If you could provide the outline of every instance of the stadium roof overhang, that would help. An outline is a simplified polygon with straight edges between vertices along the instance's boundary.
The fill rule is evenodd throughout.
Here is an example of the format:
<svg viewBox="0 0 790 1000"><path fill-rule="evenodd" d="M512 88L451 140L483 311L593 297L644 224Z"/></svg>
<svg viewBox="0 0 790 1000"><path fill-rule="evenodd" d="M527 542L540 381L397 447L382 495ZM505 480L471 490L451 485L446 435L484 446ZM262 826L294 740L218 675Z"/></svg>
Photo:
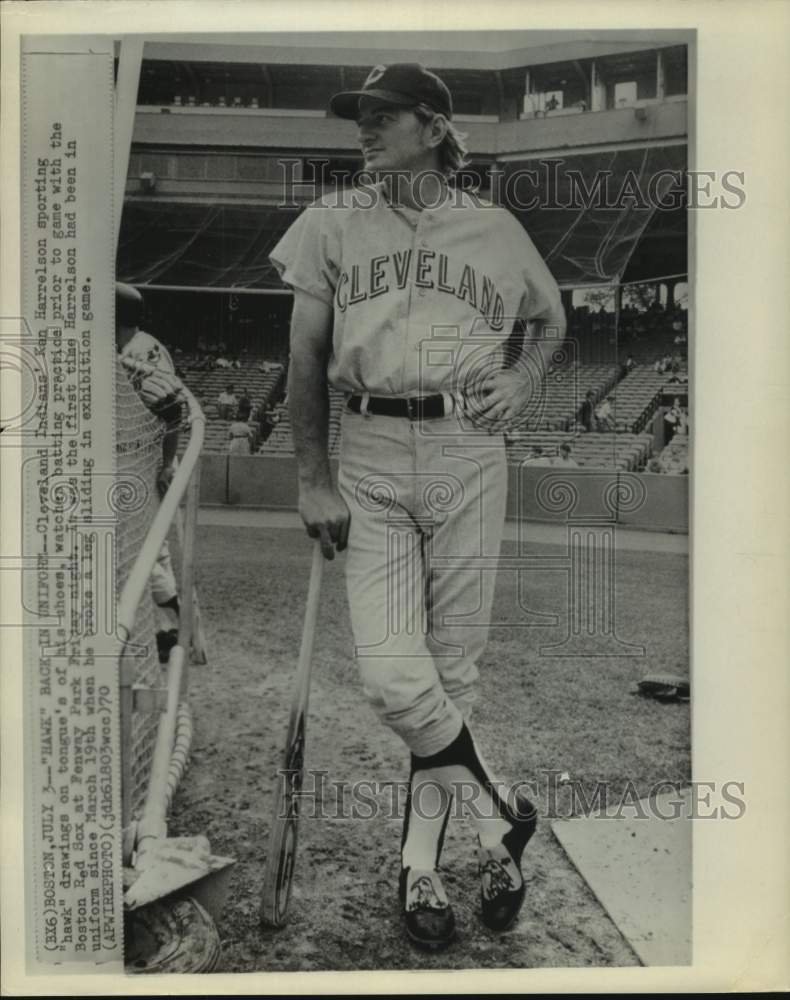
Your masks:
<svg viewBox="0 0 790 1000"><path fill-rule="evenodd" d="M532 66L564 60L590 58L688 44L694 39L694 32L686 29L626 29L601 32L561 30L407 32L403 31L213 34L208 42L205 35L147 35L144 59L197 63L202 62L263 64L372 66L379 63L420 61L435 68L451 68L503 70L513 67Z"/></svg>
<svg viewBox="0 0 790 1000"><path fill-rule="evenodd" d="M565 288L655 279L687 272L687 211L679 199L686 162L685 145L611 151L505 163L500 202L508 205L525 227L560 285ZM245 204L189 204L170 202L129 202L124 209L118 259L118 278L131 284L173 288L245 291L279 291L283 288L268 255L298 213L298 209Z"/></svg>

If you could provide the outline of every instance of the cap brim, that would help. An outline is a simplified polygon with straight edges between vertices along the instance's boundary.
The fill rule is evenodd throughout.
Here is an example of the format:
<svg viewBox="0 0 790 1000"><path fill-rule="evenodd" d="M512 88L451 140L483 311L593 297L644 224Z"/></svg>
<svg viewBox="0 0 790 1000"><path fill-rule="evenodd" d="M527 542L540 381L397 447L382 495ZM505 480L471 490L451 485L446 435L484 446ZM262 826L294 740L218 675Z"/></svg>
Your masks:
<svg viewBox="0 0 790 1000"><path fill-rule="evenodd" d="M355 120L358 116L359 101L361 97L365 97L402 107L414 107L418 102L414 97L401 93L382 90L368 89L360 91L343 92L336 94L330 99L329 106L334 114L342 118Z"/></svg>

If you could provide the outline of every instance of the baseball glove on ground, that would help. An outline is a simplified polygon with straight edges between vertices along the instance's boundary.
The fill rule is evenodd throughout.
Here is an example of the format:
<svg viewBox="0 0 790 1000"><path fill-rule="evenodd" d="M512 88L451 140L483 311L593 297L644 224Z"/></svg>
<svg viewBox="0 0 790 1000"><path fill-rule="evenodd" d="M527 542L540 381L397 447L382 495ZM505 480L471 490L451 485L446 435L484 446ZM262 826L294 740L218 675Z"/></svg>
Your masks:
<svg viewBox="0 0 790 1000"><path fill-rule="evenodd" d="M218 931L206 910L192 897L157 901L125 916L126 955L125 960L126 971L134 973L191 973L210 972L215 968L220 956L220 939Z"/></svg>
<svg viewBox="0 0 790 1000"><path fill-rule="evenodd" d="M688 679L680 676L666 673L648 674L636 684L636 693L655 698L662 701L690 701L690 684Z"/></svg>

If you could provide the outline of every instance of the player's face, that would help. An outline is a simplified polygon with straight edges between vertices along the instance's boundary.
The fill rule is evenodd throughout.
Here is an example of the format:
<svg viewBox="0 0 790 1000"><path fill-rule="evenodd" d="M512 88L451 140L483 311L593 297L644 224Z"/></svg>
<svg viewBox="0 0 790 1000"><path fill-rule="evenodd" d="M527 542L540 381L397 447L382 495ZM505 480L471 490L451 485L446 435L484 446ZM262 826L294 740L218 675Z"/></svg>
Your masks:
<svg viewBox="0 0 790 1000"><path fill-rule="evenodd" d="M408 170L413 172L435 168L435 150L428 142L429 128L420 122L412 110L397 107L362 97L358 119L358 137L364 160L365 169L372 171Z"/></svg>

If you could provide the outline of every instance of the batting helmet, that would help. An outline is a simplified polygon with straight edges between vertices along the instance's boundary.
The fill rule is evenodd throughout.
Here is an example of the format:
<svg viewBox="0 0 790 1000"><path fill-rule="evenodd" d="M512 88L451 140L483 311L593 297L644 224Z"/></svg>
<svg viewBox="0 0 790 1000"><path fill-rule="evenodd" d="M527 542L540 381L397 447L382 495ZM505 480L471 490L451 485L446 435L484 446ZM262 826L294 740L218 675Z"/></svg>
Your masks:
<svg viewBox="0 0 790 1000"><path fill-rule="evenodd" d="M121 282L116 282L116 300L115 304L116 316L116 326L131 327L138 327L143 319L144 309L144 301L139 291L132 286Z"/></svg>

